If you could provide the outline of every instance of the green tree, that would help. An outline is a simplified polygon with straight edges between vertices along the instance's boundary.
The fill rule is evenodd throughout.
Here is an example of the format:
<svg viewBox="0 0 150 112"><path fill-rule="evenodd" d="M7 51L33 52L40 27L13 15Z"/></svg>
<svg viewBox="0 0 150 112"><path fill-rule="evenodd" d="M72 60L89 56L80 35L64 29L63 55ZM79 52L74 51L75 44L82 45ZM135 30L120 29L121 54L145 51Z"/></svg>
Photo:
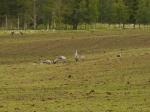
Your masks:
<svg viewBox="0 0 150 112"><path fill-rule="evenodd" d="M137 23L142 24L149 24L150 22L150 11L149 13L150 7L150 1L148 0L140 0L139 3L138 8L139 6L137 13L136 20L137 18Z"/></svg>
<svg viewBox="0 0 150 112"><path fill-rule="evenodd" d="M124 0L125 4L128 8L128 9L129 16L128 23L131 23L135 25L133 26L135 29L136 19L138 8L139 0Z"/></svg>
<svg viewBox="0 0 150 112"><path fill-rule="evenodd" d="M114 12L113 16L114 18L113 19L114 23L123 24L125 24L127 21L129 17L128 18L128 14L127 5L126 7L123 0L115 0L113 3L113 9L112 10L114 11L113 14Z"/></svg>
<svg viewBox="0 0 150 112"><path fill-rule="evenodd" d="M98 3L97 5L98 1L96 0L91 1L89 0L66 0L65 4L66 3L67 3L66 6L65 10L66 10L63 16L64 16L64 22L68 24L71 24L72 25L74 30L76 30L79 24L82 23L88 23L88 24L96 21L98 17Z"/></svg>

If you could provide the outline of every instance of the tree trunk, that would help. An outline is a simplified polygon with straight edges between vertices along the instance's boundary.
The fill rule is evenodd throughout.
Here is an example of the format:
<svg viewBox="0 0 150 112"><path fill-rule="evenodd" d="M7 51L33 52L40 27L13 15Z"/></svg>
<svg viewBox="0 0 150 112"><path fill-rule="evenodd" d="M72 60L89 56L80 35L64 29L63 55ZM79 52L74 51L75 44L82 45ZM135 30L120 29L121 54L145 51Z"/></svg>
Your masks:
<svg viewBox="0 0 150 112"><path fill-rule="evenodd" d="M125 23L123 23L123 29L125 29Z"/></svg>
<svg viewBox="0 0 150 112"><path fill-rule="evenodd" d="M119 21L119 30L121 27L121 23Z"/></svg>
<svg viewBox="0 0 150 112"><path fill-rule="evenodd" d="M139 29L141 29L141 24L139 22Z"/></svg>
<svg viewBox="0 0 150 112"><path fill-rule="evenodd" d="M108 23L108 28L111 29L111 23ZM113 26L112 25L112 27L113 27Z"/></svg>
<svg viewBox="0 0 150 112"><path fill-rule="evenodd" d="M5 19L5 28L8 29L8 16L6 14Z"/></svg>
<svg viewBox="0 0 150 112"><path fill-rule="evenodd" d="M28 29L28 26L26 22L24 22L24 30Z"/></svg>
<svg viewBox="0 0 150 112"><path fill-rule="evenodd" d="M83 29L87 30L87 24L85 22L85 28Z"/></svg>
<svg viewBox="0 0 150 112"><path fill-rule="evenodd" d="M46 28L47 32L50 28L49 29L49 24L47 24Z"/></svg>
<svg viewBox="0 0 150 112"><path fill-rule="evenodd" d="M56 23L54 18L52 25L52 29L55 30L56 30Z"/></svg>
<svg viewBox="0 0 150 112"><path fill-rule="evenodd" d="M79 24L75 23L73 25L73 30L77 30L78 25Z"/></svg>
<svg viewBox="0 0 150 112"><path fill-rule="evenodd" d="M94 30L96 30L97 25L95 21L94 26Z"/></svg>
<svg viewBox="0 0 150 112"><path fill-rule="evenodd" d="M17 28L19 31L20 27L20 17L18 16Z"/></svg>
<svg viewBox="0 0 150 112"><path fill-rule="evenodd" d="M36 8L36 0L34 0L33 13L33 17L34 21L33 19L34 23L34 31L37 27L37 21Z"/></svg>
<svg viewBox="0 0 150 112"><path fill-rule="evenodd" d="M136 24L134 22L133 27L135 29Z"/></svg>

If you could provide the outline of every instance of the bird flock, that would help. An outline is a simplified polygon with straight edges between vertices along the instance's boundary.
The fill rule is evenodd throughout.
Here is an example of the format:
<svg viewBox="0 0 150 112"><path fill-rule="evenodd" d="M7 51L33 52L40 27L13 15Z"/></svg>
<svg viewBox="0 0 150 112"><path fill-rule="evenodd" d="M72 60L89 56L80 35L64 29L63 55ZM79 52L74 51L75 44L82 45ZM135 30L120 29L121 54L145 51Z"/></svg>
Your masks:
<svg viewBox="0 0 150 112"><path fill-rule="evenodd" d="M43 60L39 63L44 64L56 64L60 62L65 63L67 62L67 57L65 56L58 56L53 60ZM74 59L76 63L77 62L85 59L85 56L78 54L78 51L76 50L74 55Z"/></svg>

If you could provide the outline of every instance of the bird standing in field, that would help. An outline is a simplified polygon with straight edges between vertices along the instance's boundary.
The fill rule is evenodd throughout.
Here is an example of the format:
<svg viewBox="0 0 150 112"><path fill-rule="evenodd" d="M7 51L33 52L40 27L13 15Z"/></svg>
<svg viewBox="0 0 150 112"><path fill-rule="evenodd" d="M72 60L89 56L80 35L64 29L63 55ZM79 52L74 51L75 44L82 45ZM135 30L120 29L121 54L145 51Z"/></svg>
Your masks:
<svg viewBox="0 0 150 112"><path fill-rule="evenodd" d="M74 56L75 61L77 62L81 60L83 61L85 58L85 56L83 55L78 54L78 51L76 49Z"/></svg>
<svg viewBox="0 0 150 112"><path fill-rule="evenodd" d="M78 52L76 49L74 57L76 62L80 61L79 60L79 57Z"/></svg>

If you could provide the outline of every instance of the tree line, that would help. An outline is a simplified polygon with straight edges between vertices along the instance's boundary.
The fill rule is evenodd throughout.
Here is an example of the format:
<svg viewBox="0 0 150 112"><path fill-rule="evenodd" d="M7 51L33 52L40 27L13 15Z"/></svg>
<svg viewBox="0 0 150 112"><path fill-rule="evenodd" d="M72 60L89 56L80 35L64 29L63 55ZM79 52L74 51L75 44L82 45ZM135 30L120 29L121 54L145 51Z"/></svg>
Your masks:
<svg viewBox="0 0 150 112"><path fill-rule="evenodd" d="M41 27L41 28L50 29L68 29L68 28L76 30L78 27L78 25L83 25L92 24L101 23L114 24L118 24L123 28L124 28L126 24L133 24L133 28L137 23L140 27L141 24L149 24L150 22L150 0L0 0L0 28L11 29L37 29Z"/></svg>

